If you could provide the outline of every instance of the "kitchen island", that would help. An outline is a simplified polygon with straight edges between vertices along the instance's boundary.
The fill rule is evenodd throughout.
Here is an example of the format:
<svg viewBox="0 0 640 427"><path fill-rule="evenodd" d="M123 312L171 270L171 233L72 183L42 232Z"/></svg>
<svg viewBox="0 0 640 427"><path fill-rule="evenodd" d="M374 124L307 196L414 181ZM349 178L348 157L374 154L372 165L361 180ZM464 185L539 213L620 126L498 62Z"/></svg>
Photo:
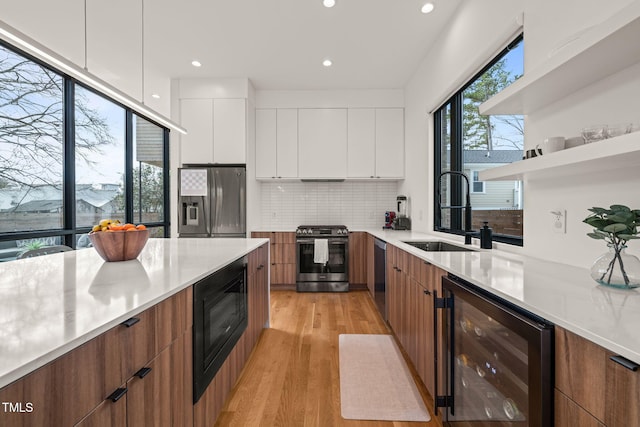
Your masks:
<svg viewBox="0 0 640 427"><path fill-rule="evenodd" d="M4 263L0 266L0 388L5 386L105 332L124 321L168 298L266 243L267 239L150 239L137 259L123 262L104 262L93 248L49 255Z"/></svg>

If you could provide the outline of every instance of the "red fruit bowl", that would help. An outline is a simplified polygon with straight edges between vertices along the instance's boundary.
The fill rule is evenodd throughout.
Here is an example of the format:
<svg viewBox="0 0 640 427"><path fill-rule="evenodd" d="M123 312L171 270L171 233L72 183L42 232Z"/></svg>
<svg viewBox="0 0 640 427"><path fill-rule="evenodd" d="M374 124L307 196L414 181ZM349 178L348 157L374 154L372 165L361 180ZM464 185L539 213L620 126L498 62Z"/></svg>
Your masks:
<svg viewBox="0 0 640 427"><path fill-rule="evenodd" d="M99 255L106 261L110 262L131 260L137 258L146 244L150 233L146 228L145 230L111 231L105 231L91 232L88 236Z"/></svg>

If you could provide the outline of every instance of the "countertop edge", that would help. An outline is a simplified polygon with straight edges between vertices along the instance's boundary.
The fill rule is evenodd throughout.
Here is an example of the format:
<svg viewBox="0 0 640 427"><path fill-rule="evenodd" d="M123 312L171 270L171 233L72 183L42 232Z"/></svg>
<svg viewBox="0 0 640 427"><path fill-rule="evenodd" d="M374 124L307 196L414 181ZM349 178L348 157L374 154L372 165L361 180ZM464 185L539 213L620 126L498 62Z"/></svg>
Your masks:
<svg viewBox="0 0 640 427"><path fill-rule="evenodd" d="M246 241L254 241L246 248L246 252L239 256L234 255L224 262L219 264L202 274L197 275L181 284L162 294L131 309L127 312L95 327L91 330L60 346L28 362L21 365L15 369L0 376L0 389L10 385L14 382L26 376L56 359L81 346L100 335L104 333L128 319L152 307L191 286L200 280L220 270L234 261L247 255L264 244L269 242L269 239L263 238L247 238Z"/></svg>
<svg viewBox="0 0 640 427"><path fill-rule="evenodd" d="M352 230L355 231L366 232L371 235L430 263L452 274L521 308L545 319L554 324L594 343L612 352L623 356L637 363L640 363L640 352L625 346L591 330L583 327L569 320L535 306L514 298L509 295L492 288L474 278L454 269L449 265L442 262L428 252L423 251L403 242L407 240L417 240L421 238L446 241L460 246L464 246L453 239L449 240L440 236L422 232L412 232L412 237L408 238L397 236L390 236L391 231L379 230L368 230ZM550 265L563 265L538 259L528 256L509 252L481 249L477 246L471 245L476 253L483 253L517 261L532 259Z"/></svg>

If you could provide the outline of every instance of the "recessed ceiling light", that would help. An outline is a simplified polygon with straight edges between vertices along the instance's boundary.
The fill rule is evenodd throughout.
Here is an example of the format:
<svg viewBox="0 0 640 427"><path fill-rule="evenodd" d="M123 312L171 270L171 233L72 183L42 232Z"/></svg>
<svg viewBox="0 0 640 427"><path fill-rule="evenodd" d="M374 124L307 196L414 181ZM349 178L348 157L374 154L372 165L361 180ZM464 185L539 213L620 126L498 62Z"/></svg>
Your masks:
<svg viewBox="0 0 640 427"><path fill-rule="evenodd" d="M336 2L335 0L323 0L323 5L328 8L335 6Z"/></svg>
<svg viewBox="0 0 640 427"><path fill-rule="evenodd" d="M199 61L195 60L194 60L190 63L195 67L200 67L202 65Z"/></svg>
<svg viewBox="0 0 640 427"><path fill-rule="evenodd" d="M427 3L426 3L422 6L421 11L423 14L427 14L433 11L435 6L434 5L434 4L429 2Z"/></svg>
<svg viewBox="0 0 640 427"><path fill-rule="evenodd" d="M325 59L326 60L323 60L322 64L324 65L322 66L328 67L332 66L332 61L329 59Z"/></svg>
<svg viewBox="0 0 640 427"><path fill-rule="evenodd" d="M152 98L159 99L160 97L160 95L156 93L155 93L151 95Z"/></svg>

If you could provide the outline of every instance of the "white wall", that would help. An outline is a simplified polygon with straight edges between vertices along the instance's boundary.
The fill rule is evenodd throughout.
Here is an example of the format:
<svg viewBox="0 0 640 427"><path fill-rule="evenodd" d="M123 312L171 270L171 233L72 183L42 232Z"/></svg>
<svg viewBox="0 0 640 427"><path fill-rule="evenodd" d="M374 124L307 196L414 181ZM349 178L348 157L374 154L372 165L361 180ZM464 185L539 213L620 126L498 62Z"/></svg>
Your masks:
<svg viewBox="0 0 640 427"><path fill-rule="evenodd" d="M256 108L340 108L395 107L400 108L404 107L404 95L403 90L394 89L390 90L260 90L256 91Z"/></svg>
<svg viewBox="0 0 640 427"><path fill-rule="evenodd" d="M292 231L299 225L315 225L342 224L353 230L378 229L384 225L385 211L396 211L397 184L393 182L295 182L262 182L260 192L261 226L257 229L269 231L285 230Z"/></svg>
<svg viewBox="0 0 640 427"><path fill-rule="evenodd" d="M293 230L300 224L343 224L353 229L380 228L384 223L384 213L388 210L395 210L395 199L397 195L398 182L369 182L305 183L292 181L258 182L256 192L257 199L252 200L255 206L259 206L259 225L248 230ZM255 108L345 108L404 107L404 94L402 90L257 90ZM255 173L255 163L249 163L249 158L255 159L255 136L248 148L248 167Z"/></svg>
<svg viewBox="0 0 640 427"><path fill-rule="evenodd" d="M413 194L412 213L414 229L429 231L433 228L432 208L433 192L433 134L431 118L428 113L439 106L445 99L480 68L483 62L489 60L512 38L515 20L520 11L524 11L525 55L525 72L541 65L552 56L572 47L571 40L580 35L583 29L596 25L617 12L632 1L617 0L604 3L593 0L576 0L559 2L552 0L492 1L464 2L445 33L430 51L405 88L406 146L406 179L398 191ZM589 214L586 208L621 203L639 209L638 186L640 179L640 167L633 170L614 170L604 173L579 175L558 182L541 180L525 183L524 245L522 249L500 245L495 246L541 258L589 268L594 259L606 249L603 244L587 237L588 227L580 221ZM546 137L555 135L576 136L584 126L601 123L640 122L640 65L635 65L525 117L525 147L533 146ZM558 208L567 210L567 234L557 234L552 231L552 216L549 212ZM640 247L631 242L630 251L640 253Z"/></svg>
<svg viewBox="0 0 640 427"><path fill-rule="evenodd" d="M585 267L589 267L596 257L607 250L605 245L586 236L590 228L581 222L589 213L587 209L593 206L608 206L615 203L626 204L634 208L640 208L638 185L640 181L640 167L632 169L611 171L594 174L586 173L560 181L545 180L525 182L525 214L524 218L525 252L538 257ZM623 70L528 116L525 128L526 145L531 146L552 135L577 136L582 127L604 123L613 124L627 121L640 123L640 64ZM633 1L626 0L613 0L606 2L587 0L559 2L551 0L527 0L525 12L525 63L527 67L536 67L555 54L572 49L571 41L580 35L582 31L603 21ZM552 215L548 212L559 208L567 210L567 234L553 234L551 227ZM629 245L629 252L640 254L640 245L632 241ZM637 140L640 147L640 133Z"/></svg>
<svg viewBox="0 0 640 427"><path fill-rule="evenodd" d="M504 0L486 0L480 1L463 2L447 28L446 28L420 65L405 88L405 129L406 179L399 189L399 193L412 195L411 213L413 230L433 231L433 126L431 112L437 108L497 54L518 32L519 25L516 20L521 18L523 7L523 1Z"/></svg>

